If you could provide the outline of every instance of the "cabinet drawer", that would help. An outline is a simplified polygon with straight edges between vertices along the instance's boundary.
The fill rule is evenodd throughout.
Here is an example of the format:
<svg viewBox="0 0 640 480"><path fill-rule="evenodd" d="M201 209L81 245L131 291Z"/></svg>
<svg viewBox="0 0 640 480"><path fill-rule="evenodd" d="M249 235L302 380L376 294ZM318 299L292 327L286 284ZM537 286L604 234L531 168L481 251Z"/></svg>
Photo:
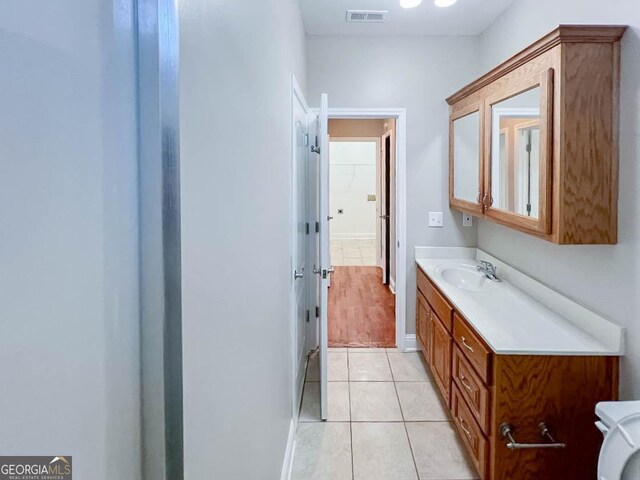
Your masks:
<svg viewBox="0 0 640 480"><path fill-rule="evenodd" d="M485 479L489 449L489 442L476 422L457 386L454 384L452 390L452 401L451 410L456 424L464 443L468 450L472 460L481 478Z"/></svg>
<svg viewBox="0 0 640 480"><path fill-rule="evenodd" d="M465 356L476 370L482 380L490 386L491 351L477 335L476 333L471 330L463 319L456 313L454 315L454 339L460 350Z"/></svg>
<svg viewBox="0 0 640 480"><path fill-rule="evenodd" d="M489 431L490 405L490 392L488 388L471 366L462 353L457 345L453 349L452 372L453 379L467 403L469 409L486 435Z"/></svg>
<svg viewBox="0 0 640 480"><path fill-rule="evenodd" d="M417 286L431 306L449 333L453 331L453 308L430 281L418 266L417 271Z"/></svg>

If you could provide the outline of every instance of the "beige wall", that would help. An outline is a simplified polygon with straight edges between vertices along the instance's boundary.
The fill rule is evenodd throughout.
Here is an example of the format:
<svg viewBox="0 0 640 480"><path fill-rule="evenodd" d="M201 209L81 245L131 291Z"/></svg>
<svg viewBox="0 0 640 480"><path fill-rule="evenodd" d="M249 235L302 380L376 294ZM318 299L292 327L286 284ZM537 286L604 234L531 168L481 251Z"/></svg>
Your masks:
<svg viewBox="0 0 640 480"><path fill-rule="evenodd" d="M343 119L329 119L329 133L330 137L379 137L385 132L384 124L389 122L389 120L365 120Z"/></svg>

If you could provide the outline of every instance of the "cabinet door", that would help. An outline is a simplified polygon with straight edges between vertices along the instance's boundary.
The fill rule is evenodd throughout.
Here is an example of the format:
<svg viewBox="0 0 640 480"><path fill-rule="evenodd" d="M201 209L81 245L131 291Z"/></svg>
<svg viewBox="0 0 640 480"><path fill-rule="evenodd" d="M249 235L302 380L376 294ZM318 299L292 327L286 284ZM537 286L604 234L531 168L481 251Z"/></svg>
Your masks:
<svg viewBox="0 0 640 480"><path fill-rule="evenodd" d="M482 159L481 111L483 107L481 103L474 103L467 106L458 108L451 113L450 120L449 148L450 164L449 174L450 206L480 214L484 210L481 203L483 186Z"/></svg>
<svg viewBox="0 0 640 480"><path fill-rule="evenodd" d="M431 366L436 381L446 401L447 405L450 405L451 372L452 339L449 333L436 316L432 312L431 319L432 351Z"/></svg>
<svg viewBox="0 0 640 480"><path fill-rule="evenodd" d="M424 354L428 361L430 349L428 340L429 336L428 333L428 325L431 312L430 306L422 294L418 291L416 306L416 335L417 335Z"/></svg>
<svg viewBox="0 0 640 480"><path fill-rule="evenodd" d="M523 230L545 235L551 232L552 171L551 166L553 150L552 124L553 118L553 69L543 72L523 79L506 89L486 98L485 103L485 170L483 203L486 215L501 223Z"/></svg>

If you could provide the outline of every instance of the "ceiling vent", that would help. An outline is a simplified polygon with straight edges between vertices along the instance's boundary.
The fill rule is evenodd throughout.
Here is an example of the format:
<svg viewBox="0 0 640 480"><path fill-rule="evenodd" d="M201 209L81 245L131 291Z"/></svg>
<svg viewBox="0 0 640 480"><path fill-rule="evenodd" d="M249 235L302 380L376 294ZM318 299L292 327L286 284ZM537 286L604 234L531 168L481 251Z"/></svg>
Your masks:
<svg viewBox="0 0 640 480"><path fill-rule="evenodd" d="M368 23L383 23L385 19L385 15L389 12L387 11L361 10L347 10L346 20L347 22Z"/></svg>

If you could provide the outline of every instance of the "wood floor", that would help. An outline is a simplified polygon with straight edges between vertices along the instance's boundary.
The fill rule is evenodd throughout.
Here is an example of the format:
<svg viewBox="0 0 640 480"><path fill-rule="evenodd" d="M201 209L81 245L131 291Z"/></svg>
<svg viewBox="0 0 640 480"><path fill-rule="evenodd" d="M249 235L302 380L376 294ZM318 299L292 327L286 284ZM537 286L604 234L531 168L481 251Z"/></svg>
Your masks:
<svg viewBox="0 0 640 480"><path fill-rule="evenodd" d="M395 296L382 281L382 271L379 267L347 266L336 266L331 278L331 286L329 290L329 300L328 323L329 336L328 341L330 347L396 347L395 330Z"/></svg>

